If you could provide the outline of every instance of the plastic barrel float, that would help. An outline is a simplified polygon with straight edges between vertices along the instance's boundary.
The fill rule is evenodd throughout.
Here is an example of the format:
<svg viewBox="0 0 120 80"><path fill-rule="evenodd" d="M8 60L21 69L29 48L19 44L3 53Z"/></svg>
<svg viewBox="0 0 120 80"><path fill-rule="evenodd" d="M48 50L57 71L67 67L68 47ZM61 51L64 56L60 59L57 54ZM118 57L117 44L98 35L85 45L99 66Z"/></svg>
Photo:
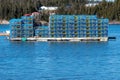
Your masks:
<svg viewBox="0 0 120 80"><path fill-rule="evenodd" d="M22 41L27 41L27 38L22 38Z"/></svg>

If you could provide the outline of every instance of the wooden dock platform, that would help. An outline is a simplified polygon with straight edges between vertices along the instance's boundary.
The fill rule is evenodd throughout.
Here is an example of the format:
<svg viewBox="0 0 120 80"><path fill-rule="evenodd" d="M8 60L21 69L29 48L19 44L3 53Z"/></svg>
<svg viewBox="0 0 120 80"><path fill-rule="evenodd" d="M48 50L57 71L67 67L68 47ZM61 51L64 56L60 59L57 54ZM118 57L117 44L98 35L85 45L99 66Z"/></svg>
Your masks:
<svg viewBox="0 0 120 80"><path fill-rule="evenodd" d="M71 42L77 42L90 41L99 41L97 42L102 41L108 41L108 37L96 37L92 38L94 37L90 38L92 37L79 38L39 38L33 37L35 38L26 38L26 41L39 41L43 42L54 41L59 41L57 42L61 41L62 43L62 41ZM22 41L24 39L22 38L10 38L11 41Z"/></svg>

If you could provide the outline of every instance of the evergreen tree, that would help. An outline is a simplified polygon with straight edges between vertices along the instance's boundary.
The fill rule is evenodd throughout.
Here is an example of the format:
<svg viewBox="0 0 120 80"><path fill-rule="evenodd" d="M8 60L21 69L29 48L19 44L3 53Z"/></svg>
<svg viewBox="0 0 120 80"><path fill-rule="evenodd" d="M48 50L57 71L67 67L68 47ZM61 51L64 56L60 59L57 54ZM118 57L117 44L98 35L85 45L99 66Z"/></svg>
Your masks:
<svg viewBox="0 0 120 80"><path fill-rule="evenodd" d="M97 5L95 6L87 7L84 5L91 2L93 3L96 1L94 0L89 1L91 0L0 0L0 19L6 19L8 20L12 18L18 18L23 15L26 14L31 13L35 11L38 11L39 9L42 5L47 6L56 6L60 8L57 10L57 14L89 14L93 15L93 14L98 16L99 18L103 17L105 18L109 18L111 21L114 20L120 21L120 0L115 0L115 2L108 2L105 0L104 0ZM46 20L48 21L49 14L44 13L43 17L42 15L42 20Z"/></svg>

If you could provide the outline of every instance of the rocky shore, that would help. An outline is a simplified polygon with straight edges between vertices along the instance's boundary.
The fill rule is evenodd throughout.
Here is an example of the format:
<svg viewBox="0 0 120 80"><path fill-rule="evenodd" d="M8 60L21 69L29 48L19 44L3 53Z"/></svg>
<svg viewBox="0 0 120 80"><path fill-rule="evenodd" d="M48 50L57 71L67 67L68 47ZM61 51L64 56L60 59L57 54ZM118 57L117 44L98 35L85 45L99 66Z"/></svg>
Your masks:
<svg viewBox="0 0 120 80"><path fill-rule="evenodd" d="M5 20L0 20L0 24L9 24L9 21Z"/></svg>
<svg viewBox="0 0 120 80"><path fill-rule="evenodd" d="M0 20L0 24L9 24L9 21L5 20ZM110 21L109 24L120 24L120 21ZM41 23L46 24L47 24L49 23L45 21L41 21Z"/></svg>
<svg viewBox="0 0 120 80"><path fill-rule="evenodd" d="M110 21L109 24L120 24L120 21Z"/></svg>

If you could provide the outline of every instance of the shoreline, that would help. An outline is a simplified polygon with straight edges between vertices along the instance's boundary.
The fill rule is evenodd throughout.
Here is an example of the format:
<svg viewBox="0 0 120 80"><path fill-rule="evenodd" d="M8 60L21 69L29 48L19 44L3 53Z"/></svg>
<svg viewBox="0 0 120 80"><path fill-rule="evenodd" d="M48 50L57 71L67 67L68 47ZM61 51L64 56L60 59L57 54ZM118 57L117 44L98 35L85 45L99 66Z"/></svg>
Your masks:
<svg viewBox="0 0 120 80"><path fill-rule="evenodd" d="M0 20L0 24L2 25L3 24L9 24L9 21L7 20ZM120 21L110 21L109 24L118 24L119 26L120 22ZM48 24L45 20L44 22L47 24Z"/></svg>
<svg viewBox="0 0 120 80"><path fill-rule="evenodd" d="M120 24L120 21L110 21L109 24Z"/></svg>
<svg viewBox="0 0 120 80"><path fill-rule="evenodd" d="M9 24L9 21L7 20L0 20L0 24L2 25L3 24Z"/></svg>

